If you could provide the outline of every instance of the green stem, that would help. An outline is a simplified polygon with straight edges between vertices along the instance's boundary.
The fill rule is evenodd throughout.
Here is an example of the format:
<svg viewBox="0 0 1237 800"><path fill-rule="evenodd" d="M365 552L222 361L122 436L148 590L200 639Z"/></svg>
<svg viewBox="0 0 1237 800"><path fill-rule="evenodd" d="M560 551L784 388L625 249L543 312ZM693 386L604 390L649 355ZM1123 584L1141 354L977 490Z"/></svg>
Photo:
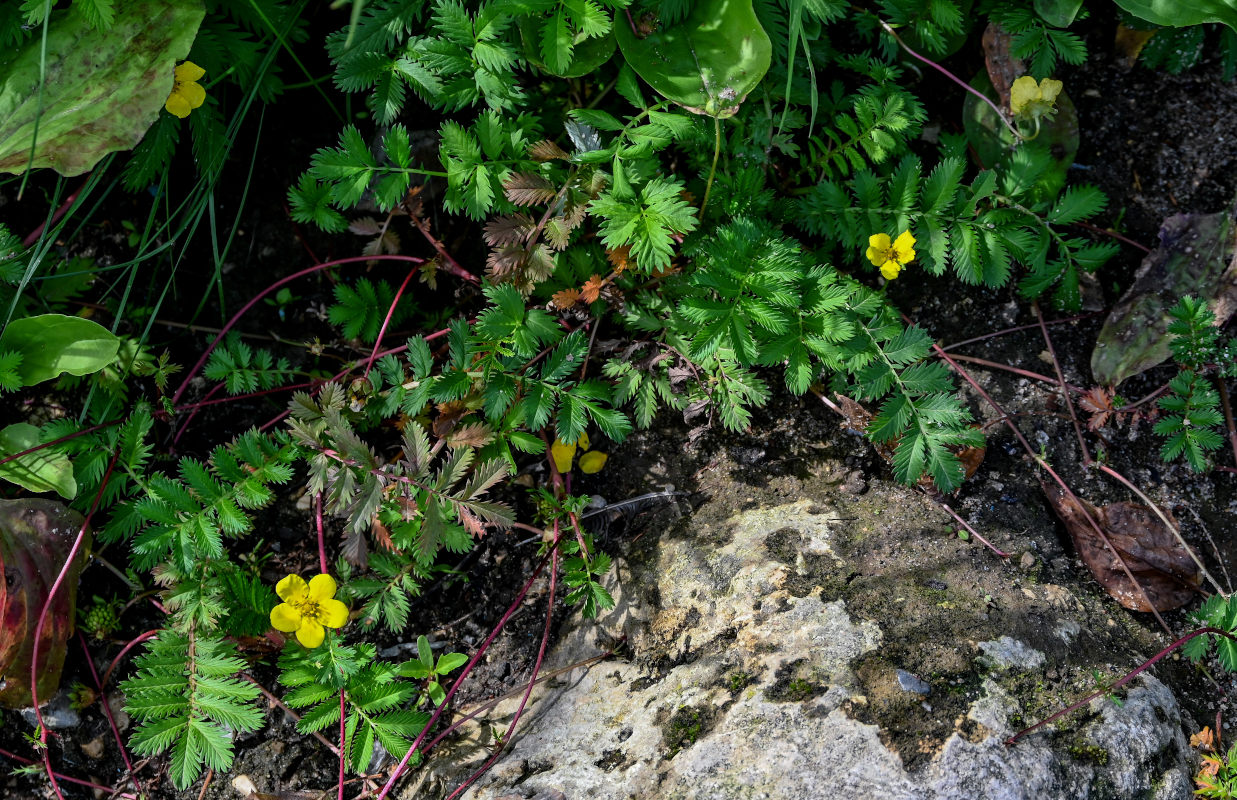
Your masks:
<svg viewBox="0 0 1237 800"><path fill-rule="evenodd" d="M703 219L705 211L707 207L716 172L716 170L721 148L721 140L720 117L714 117L715 129L715 147L710 172L707 180L705 194L699 212L699 218Z"/></svg>

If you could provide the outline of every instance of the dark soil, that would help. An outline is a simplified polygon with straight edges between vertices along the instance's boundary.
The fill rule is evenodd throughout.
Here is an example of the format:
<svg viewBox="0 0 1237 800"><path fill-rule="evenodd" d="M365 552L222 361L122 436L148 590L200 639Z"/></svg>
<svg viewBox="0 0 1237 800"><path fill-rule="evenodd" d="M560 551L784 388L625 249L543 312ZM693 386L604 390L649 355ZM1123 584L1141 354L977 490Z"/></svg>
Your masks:
<svg viewBox="0 0 1237 800"><path fill-rule="evenodd" d="M1111 199L1105 220L1131 239L1152 248L1162 219L1174 213L1218 211L1230 207L1237 185L1228 113L1237 99L1237 86L1221 83L1218 60L1177 76L1121 65L1110 49L1111 19L1095 23L1089 62L1060 74L1079 112L1082 145L1072 179L1096 183ZM607 504L670 489L683 495L652 499L634 511L594 514L602 548L618 554L653 544L642 538L647 523L690 510L701 474L724 463L735 483L774 488L815 454L826 452L849 467L839 479L860 494L869 481L890 479L887 465L815 398L777 394L742 436L713 431L688 444L688 425L669 416L612 449L606 470L574 487ZM342 245L292 226L283 210L283 191L308 161L308 154L334 137L335 126L321 123L320 109L306 107L276 146L268 139L251 195L241 213L241 234L225 270L226 308L209 299L198 324L216 325L272 279L303 263L306 249L323 261ZM982 534L989 526L1028 531L1041 580L1085 570L1044 500L1032 466L996 412L969 389L963 389L977 418L986 422L987 456L978 473L950 503ZM1111 466L1176 515L1189 539L1213 568L1237 562L1237 541L1228 536L1236 476L1217 472L1199 476L1182 465L1165 466L1158 457L1160 442L1144 420L1085 435L1093 453L1102 445ZM434 583L414 607L412 631L425 634L446 651L473 652L504 612L536 563L537 542L521 532L491 535L456 566L463 577ZM171 792L165 780L151 798L237 798L229 780L242 773L279 797L311 798L335 785L337 762L319 742L296 733L284 712L272 707L267 729L239 739L232 774L214 777L207 791ZM1079 494L1096 504L1131 498L1123 488L1084 467L1066 407L1050 384L1003 371L973 368L971 373ZM1035 322L1034 315L1012 288L992 292L909 272L890 291L912 320L947 344ZM503 694L527 681L541 639L547 586L539 581L457 698L461 707ZM240 328L253 337L290 342L329 341L327 352L315 360L296 347L302 370L326 370L359 351L333 339L321 311L332 300L329 276L295 285L298 300L285 315L260 304ZM81 711L80 723L53 733L52 758L60 772L119 787L126 773L98 702ZM265 568L271 579L314 567L312 518L292 494L261 516L258 535L272 554ZM202 413L179 441L164 426L161 441L178 455L205 455L209 447L282 412L285 399L275 396ZM967 345L956 352L1050 376L1055 372L1041 333L1034 328ZM1049 328L1066 381L1090 387L1090 355L1102 315ZM1156 668L1201 725L1229 706L1215 686L1180 660ZM104 267L128 257L118 221L138 212L122 207L74 244ZM1105 308L1128 283L1143 254L1127 246L1085 293L1091 309ZM158 614L141 603L126 613L116 641L87 643L98 670L104 672L127 638L158 625ZM157 325L155 338L169 337L176 361L193 364L208 334ZM426 315L468 299L470 291L443 280L439 289L417 288ZM0 781L5 797L51 797L45 777L14 774ZM5 712L0 748L31 757L24 735L32 729L16 712ZM79 598L119 594L124 586L103 568L91 568L84 575ZM1137 399L1167 381L1173 370L1164 366L1128 381L1121 394ZM277 694L272 651L250 648L254 677ZM181 295L165 305L161 314L196 306L203 283L177 279ZM72 643L63 685L92 683L78 644ZM405 252L428 255L431 250L412 229L404 228ZM410 643L380 636L379 647L404 656ZM467 253L468 233L447 231L447 243ZM1127 613L1113 604L1112 614L1128 614L1150 631L1157 625L1151 616ZM1183 611L1165 615L1176 630L1188 627ZM91 792L62 782L64 797L85 797ZM162 771L158 762L138 773L149 784ZM528 466L534 484L547 480L541 465ZM245 181L243 171L224 180L234 190ZM382 266L374 274L399 280L403 274ZM333 556L341 539L336 525L328 538ZM13 219L19 232L38 219ZM559 596L554 615L571 614Z"/></svg>

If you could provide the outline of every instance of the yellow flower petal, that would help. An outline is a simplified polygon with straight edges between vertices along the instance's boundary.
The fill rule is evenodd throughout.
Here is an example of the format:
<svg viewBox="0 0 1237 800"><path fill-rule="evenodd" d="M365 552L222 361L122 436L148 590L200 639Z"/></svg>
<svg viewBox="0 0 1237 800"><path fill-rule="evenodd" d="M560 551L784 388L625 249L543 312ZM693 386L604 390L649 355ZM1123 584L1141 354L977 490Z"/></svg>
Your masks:
<svg viewBox="0 0 1237 800"><path fill-rule="evenodd" d="M892 280L898 277L901 270L901 265L896 261L891 260L880 266L880 270L882 275L888 280Z"/></svg>
<svg viewBox="0 0 1237 800"><path fill-rule="evenodd" d="M1054 103L1056 99L1063 89L1063 84L1061 81L1048 78L1040 80L1039 87L1039 91L1043 101L1050 104Z"/></svg>
<svg viewBox="0 0 1237 800"><path fill-rule="evenodd" d="M574 457L577 448L576 444L568 444L556 439L551 448L551 453L555 467L560 473L566 473L570 471Z"/></svg>
<svg viewBox="0 0 1237 800"><path fill-rule="evenodd" d="M577 441L577 445L580 449L585 451L589 450L591 444L587 432L582 432Z"/></svg>
<svg viewBox="0 0 1237 800"><path fill-rule="evenodd" d="M188 82L197 81L205 75L205 70L191 61L185 61L174 68L176 80L182 82Z"/></svg>
<svg viewBox="0 0 1237 800"><path fill-rule="evenodd" d="M865 255L873 265L880 266L887 258L891 243L889 236L883 233L878 233L869 237L869 246L866 251Z"/></svg>
<svg viewBox="0 0 1237 800"><path fill-rule="evenodd" d="M321 645L324 639L324 629L322 625L317 622L306 618L302 620L301 626L296 630L296 638L302 645L309 649L313 649Z"/></svg>
<svg viewBox="0 0 1237 800"><path fill-rule="evenodd" d="M906 264L914 260L915 256L914 244L916 240L912 233L908 230L899 235L893 245L893 258L902 264Z"/></svg>
<svg viewBox="0 0 1237 800"><path fill-rule="evenodd" d="M304 602L308 596L309 588L305 581L299 575L288 575L276 584L276 594L287 603L298 605Z"/></svg>
<svg viewBox="0 0 1237 800"><path fill-rule="evenodd" d="M1015 80L1011 88L1010 110L1015 115L1019 114L1028 103L1041 97L1041 90L1034 78L1027 74Z"/></svg>
<svg viewBox="0 0 1237 800"><path fill-rule="evenodd" d="M180 85L174 92L174 94L179 94L185 99L191 108L199 108L204 102L206 95L204 88L200 85L194 82L188 82Z"/></svg>
<svg viewBox="0 0 1237 800"><path fill-rule="evenodd" d="M299 629L302 619L301 612L291 605L282 603L275 606L270 613L270 620L273 627L280 632L290 633Z"/></svg>
<svg viewBox="0 0 1237 800"><path fill-rule="evenodd" d="M334 628L342 627L348 621L349 609L344 603L333 599L319 601L316 621L327 627Z"/></svg>
<svg viewBox="0 0 1237 800"><path fill-rule="evenodd" d="M165 104L165 109L170 113L182 119L188 116L192 108L186 99L178 92L174 91L168 98Z"/></svg>
<svg viewBox="0 0 1237 800"><path fill-rule="evenodd" d="M608 454L598 451L592 451L581 455L578 463L581 472L588 474L594 474L601 470L604 466L608 458Z"/></svg>
<svg viewBox="0 0 1237 800"><path fill-rule="evenodd" d="M337 590L337 585L335 580L328 574L320 574L313 577L308 584L308 590L307 601L321 603L321 602L334 597Z"/></svg>

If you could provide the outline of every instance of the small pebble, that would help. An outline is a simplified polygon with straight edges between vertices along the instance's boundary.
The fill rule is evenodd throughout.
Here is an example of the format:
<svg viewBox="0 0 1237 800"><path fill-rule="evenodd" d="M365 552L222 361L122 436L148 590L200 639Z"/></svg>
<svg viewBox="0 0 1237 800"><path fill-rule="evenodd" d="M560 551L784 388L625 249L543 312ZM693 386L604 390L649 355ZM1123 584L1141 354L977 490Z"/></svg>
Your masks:
<svg viewBox="0 0 1237 800"><path fill-rule="evenodd" d="M931 688L929 684L916 676L902 669L897 669L897 678L900 688L906 691L925 696L930 695Z"/></svg>

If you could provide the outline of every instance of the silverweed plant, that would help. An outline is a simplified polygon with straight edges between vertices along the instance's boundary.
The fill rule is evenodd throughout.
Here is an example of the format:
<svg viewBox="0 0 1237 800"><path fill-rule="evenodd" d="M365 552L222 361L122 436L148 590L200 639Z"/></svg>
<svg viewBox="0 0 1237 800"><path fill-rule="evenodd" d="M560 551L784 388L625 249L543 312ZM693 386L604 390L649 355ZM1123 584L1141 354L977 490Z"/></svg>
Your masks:
<svg viewBox="0 0 1237 800"><path fill-rule="evenodd" d="M265 724L249 641L259 637L280 651L273 666L303 734L338 733L341 764L364 776L381 748L398 763L378 797L424 756L457 687L481 654L435 653L417 610L429 586L494 532L528 527L541 539L538 569L587 617L608 609L610 560L580 521L589 498L577 492L631 434L666 413L682 414L695 438L710 426L742 432L779 396L829 390L873 407L866 435L889 452L896 480L954 492L965 478L958 452L983 441L927 331L905 321L885 292L890 281L939 287L941 277L1078 309L1081 283L1116 251L1079 230L1107 204L1098 188L1066 181L1072 153L1058 145L1068 85L1050 75L1087 55L1073 25L1082 3L946 0L887 0L863 6L834 0L355 0L333 34L314 40L319 10L294 0L24 2L0 8L0 36L45 102L47 144L0 149L0 166L25 184L31 169L64 165L55 142L84 135L54 113L69 92L39 83L49 64L43 37L110 45L133 25L162 29L154 88L145 72L109 74L118 91L142 97L153 115L131 145L93 154L81 187L53 180L46 224L27 240L0 226L0 392L15 402L53 379L75 410L0 430L0 477L34 491L54 491L94 521L99 546L128 567L126 582L151 581L164 615L120 685L135 724L129 743L139 756L161 758L177 790L232 766L235 737ZM198 247L213 265L192 320L210 304L226 307L224 268L242 221L218 219L222 170L255 162L237 143L287 91L316 92L333 115L286 195L288 216L308 238L354 254L277 276L228 320L189 369L150 340L169 296L191 296L183 266ZM986 94L962 134L928 135L929 108L920 71L973 40L973 16L1006 26L1014 55L1030 64L1006 101ZM1204 375L1219 361L1202 312L1192 305L1178 315L1186 373L1165 401L1166 456L1182 454L1196 467L1215 444ZM290 283L329 276L331 297L313 311L335 338L298 347L258 346L235 333L238 321L264 300L284 321L309 307ZM127 227L130 261L104 266L65 258L56 241L74 240L113 190L144 199L150 213ZM245 418L230 442L171 452L202 408L289 392L284 414L265 424ZM318 539L270 579L262 520L277 501L295 494L308 501ZM77 317L74 302L89 294L109 327ZM325 46L330 74L306 69L310 49ZM90 356L68 370L60 357L85 340ZM406 270L403 282L358 271L395 264ZM416 658L398 661L388 643L416 643ZM150 303L137 308L133 285L150 285ZM51 58L84 58L68 45Z"/></svg>

